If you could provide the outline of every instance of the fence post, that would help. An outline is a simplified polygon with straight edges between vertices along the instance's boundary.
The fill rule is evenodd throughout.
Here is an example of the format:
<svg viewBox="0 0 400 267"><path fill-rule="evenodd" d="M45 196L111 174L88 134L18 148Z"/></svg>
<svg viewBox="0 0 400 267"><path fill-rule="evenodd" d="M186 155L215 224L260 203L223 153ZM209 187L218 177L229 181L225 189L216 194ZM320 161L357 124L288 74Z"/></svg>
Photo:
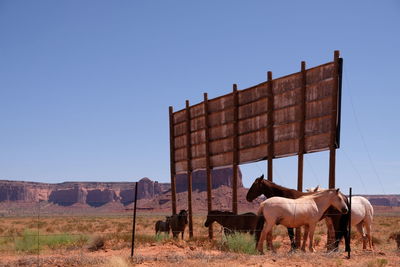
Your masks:
<svg viewBox="0 0 400 267"><path fill-rule="evenodd" d="M138 182L136 182L135 185L135 189L134 206L133 215L132 232L132 236L131 253L131 257L133 257L134 252L135 238L135 234L136 216L137 200Z"/></svg>
<svg viewBox="0 0 400 267"><path fill-rule="evenodd" d="M351 219L352 201L352 189L350 186L349 191L349 211L348 232L348 259L350 259L351 255L351 239L350 241L351 235Z"/></svg>

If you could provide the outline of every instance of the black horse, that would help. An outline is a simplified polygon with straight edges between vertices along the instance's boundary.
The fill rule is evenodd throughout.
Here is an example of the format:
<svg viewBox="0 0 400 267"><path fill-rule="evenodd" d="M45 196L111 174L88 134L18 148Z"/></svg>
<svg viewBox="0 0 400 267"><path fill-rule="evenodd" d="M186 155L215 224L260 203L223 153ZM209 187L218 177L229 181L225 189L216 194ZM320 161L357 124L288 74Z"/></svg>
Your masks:
<svg viewBox="0 0 400 267"><path fill-rule="evenodd" d="M158 234L162 232L169 234L170 230L170 221L171 217L170 216L166 216L166 221L162 221L160 220L156 222L155 226L155 230L156 234Z"/></svg>
<svg viewBox="0 0 400 267"><path fill-rule="evenodd" d="M182 240L184 236L184 231L186 226L188 223L188 214L186 210L182 210L178 213L180 214L175 214L170 217L170 225L172 232L174 238L177 238L180 232L181 234L182 232Z"/></svg>
<svg viewBox="0 0 400 267"><path fill-rule="evenodd" d="M302 192L284 187L264 179L264 175L263 175L254 181L246 196L246 201L252 202L254 199L263 194L264 196L268 198L276 196L289 198L294 199L298 198L305 195L313 194L315 192ZM330 233L328 225L328 245L327 247L328 251L336 250L337 252L340 240L344 237L345 239L345 252L350 250L348 231L349 214L343 214L338 211L333 207L331 205L325 213L321 218L322 219L326 217L330 218L332 222L334 230L334 236ZM294 241L294 233L293 228L288 228L288 234L291 241L291 248L296 250L296 245ZM348 200L346 196L344 197L348 206ZM263 220L258 223L263 225Z"/></svg>
<svg viewBox="0 0 400 267"><path fill-rule="evenodd" d="M213 210L208 213L207 219L204 224L205 227L209 227L209 225L215 221L222 225L226 236L235 232L248 232L253 235L258 231L259 233L262 229L262 225L260 229L257 228L258 219L263 216L258 216L252 212L237 215L229 211L225 211ZM256 235L257 236L260 234Z"/></svg>

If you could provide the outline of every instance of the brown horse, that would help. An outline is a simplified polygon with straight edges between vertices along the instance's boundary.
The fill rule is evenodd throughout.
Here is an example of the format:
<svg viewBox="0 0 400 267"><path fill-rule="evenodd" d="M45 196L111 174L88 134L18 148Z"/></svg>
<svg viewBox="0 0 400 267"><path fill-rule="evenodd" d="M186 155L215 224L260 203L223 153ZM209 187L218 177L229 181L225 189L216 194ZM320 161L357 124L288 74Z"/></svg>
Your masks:
<svg viewBox="0 0 400 267"><path fill-rule="evenodd" d="M235 232L248 232L253 235L258 229L259 233L263 228L257 229L257 223L260 216L258 216L252 212L237 215L229 211L225 211L213 210L208 213L207 219L204 224L205 227L209 227L209 225L215 221L222 225L224 230L225 235L231 234Z"/></svg>
<svg viewBox="0 0 400 267"><path fill-rule="evenodd" d="M302 192L284 187L264 179L264 175L263 175L254 181L246 196L246 200L250 202L259 196L263 194L266 198L274 197L278 196L287 198L296 199L303 196L312 194L315 192ZM328 251L335 250L335 252L338 248L340 240L344 237L345 239L345 251L349 251L350 249L348 234L348 228L349 214L343 214L331 206L327 210L321 218L320 220L326 217L330 218L332 222L334 230L334 236L329 232L330 227L328 225L328 245L327 247ZM292 249L296 249L296 245L294 241L294 233L293 228L288 228L288 234L291 241L291 245ZM347 205L349 204L347 198L343 195Z"/></svg>
<svg viewBox="0 0 400 267"><path fill-rule="evenodd" d="M178 238L179 233L181 233L182 241L184 237L184 233L187 223L188 225L188 214L186 210L182 210L178 213L180 214L175 214L171 216L169 221L172 232L174 238Z"/></svg>

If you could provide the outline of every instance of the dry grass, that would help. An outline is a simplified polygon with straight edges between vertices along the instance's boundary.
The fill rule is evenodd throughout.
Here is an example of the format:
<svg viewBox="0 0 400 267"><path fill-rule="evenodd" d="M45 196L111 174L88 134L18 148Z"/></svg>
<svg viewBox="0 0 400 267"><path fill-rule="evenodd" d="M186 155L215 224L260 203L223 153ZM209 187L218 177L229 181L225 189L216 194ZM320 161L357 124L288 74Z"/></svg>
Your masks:
<svg viewBox="0 0 400 267"><path fill-rule="evenodd" d="M281 259L291 262L294 267L296 261L302 262L301 266L325 265L330 266L349 266L350 261L344 258L345 253L331 254L325 254L326 236L326 229L324 221L318 224L315 234L315 242L317 253L302 253L288 254L290 245L286 228L279 226L275 227L273 233L274 245L278 250L277 254L268 253L264 256L250 255L246 258L239 253L227 252L222 244L224 240L219 224L214 224L214 240L208 240L208 229L204 226L205 216L193 216L195 238L189 240L187 228L185 232L185 240L176 240L154 235L154 222L164 219L166 214L155 215L149 214L139 214L137 218L136 237L136 248L139 253L132 260L128 256L130 252L132 223L130 215L122 216L90 216L60 217L45 217L40 219L28 217L14 218L2 217L0 221L0 257L5 260L8 256L11 261L23 263L35 260L35 255L29 256L24 252L15 250L15 244L24 237L24 232L28 229L39 231L39 235L70 235L79 234L89 237L72 245L45 246L41 248L39 259L43 261L44 266L66 261L79 265L128 266L135 263L152 262L156 265L173 265L177 263L183 263L190 266L199 266L203 264L212 264L219 265L227 261L234 265L236 261L242 260L247 264L260 264L268 259L268 265L274 266L285 265ZM400 257L396 242L391 236L400 229L400 215L394 216L375 216L373 224L373 230L374 252L363 251L361 237L353 227L352 232L352 254L355 259L350 262L356 266L394 266L400 263ZM101 236L102 249L94 252L88 252L89 243L92 237ZM97 255L97 253L104 253L104 255Z"/></svg>

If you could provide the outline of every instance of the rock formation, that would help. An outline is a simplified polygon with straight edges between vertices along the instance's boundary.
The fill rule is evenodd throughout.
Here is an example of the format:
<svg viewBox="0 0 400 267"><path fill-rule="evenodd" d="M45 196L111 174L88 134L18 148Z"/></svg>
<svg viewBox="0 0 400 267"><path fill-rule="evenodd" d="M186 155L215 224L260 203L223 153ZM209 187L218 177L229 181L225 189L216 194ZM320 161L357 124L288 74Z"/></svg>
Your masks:
<svg viewBox="0 0 400 267"><path fill-rule="evenodd" d="M233 172L233 168L223 168L219 169L213 169L211 172L212 189L215 189L223 185L230 187L232 186ZM207 190L206 172L205 170L201 170L192 173L192 187L193 191L197 190L200 192ZM183 192L187 191L188 187L187 174L178 174L176 178L176 189L177 193ZM242 175L239 167L238 169L238 188L243 187L242 180Z"/></svg>
<svg viewBox="0 0 400 267"><path fill-rule="evenodd" d="M111 202L119 202L124 205L128 205L134 202L135 182L67 182L56 184L41 183L14 181L0 180L0 201L9 201L32 202L46 201L52 203L62 206L71 206L75 204L86 204L93 207L99 207ZM164 193L171 190L170 183L161 183L155 182L146 177L138 181L138 199L151 199ZM232 168L212 170L213 189L217 188L223 185L227 186L231 186L232 182ZM193 191L205 191L207 187L205 170L193 173ZM177 175L177 193L187 191L187 179L186 175ZM239 169L238 186L242 187L241 173ZM167 199L160 202L167 202Z"/></svg>

